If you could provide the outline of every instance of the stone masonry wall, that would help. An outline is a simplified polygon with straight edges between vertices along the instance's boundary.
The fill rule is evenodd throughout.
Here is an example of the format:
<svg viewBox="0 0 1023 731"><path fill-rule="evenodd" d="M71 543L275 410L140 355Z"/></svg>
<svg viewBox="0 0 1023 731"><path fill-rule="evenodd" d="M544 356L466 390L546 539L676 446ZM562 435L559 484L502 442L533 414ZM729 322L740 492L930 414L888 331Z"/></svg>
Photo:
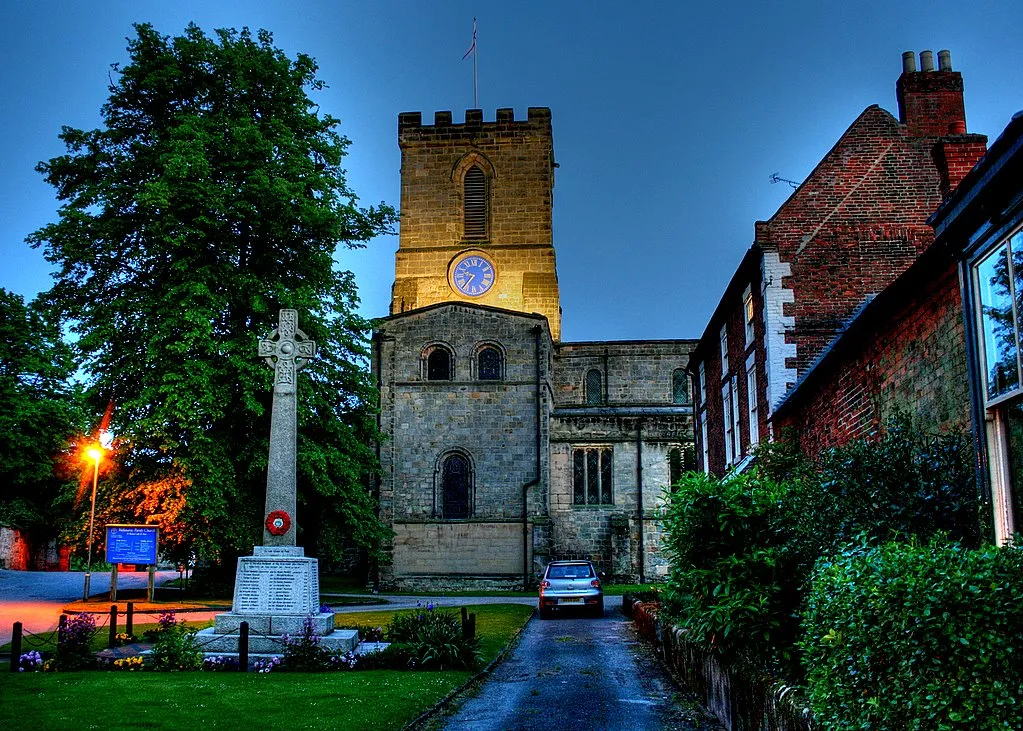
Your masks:
<svg viewBox="0 0 1023 731"><path fill-rule="evenodd" d="M586 405L585 382L587 372L591 369L598 369L604 378L608 405L672 405L672 375L675 370L686 368L689 354L695 345L695 340L667 340L663 341L619 341L576 343L559 343L556 347L556 366L554 374L554 397L557 406Z"/></svg>
<svg viewBox="0 0 1023 731"><path fill-rule="evenodd" d="M522 572L522 487L537 476L536 344L539 327L541 374L541 477L547 470L547 415L549 408L550 337L544 318L451 303L389 318L377 329L373 366L381 376L381 430L389 436L381 445L381 517L400 533L393 548L393 578L398 581L404 575L464 572L465 555L485 556L498 545L518 545L505 559L481 561L473 574L502 573L514 564ZM470 519L445 522L447 527L426 527L442 517L441 465L444 456L456 450L468 458L472 471ZM480 344L496 345L504 354L505 376L501 381L478 381L472 362ZM423 363L430 346L447 346L454 355L454 378L450 381L427 381ZM545 513L546 479L529 491L530 514ZM458 537L459 551L449 553L439 547L429 549L424 542L430 536L452 540ZM511 520L517 540L495 543L495 526Z"/></svg>
<svg viewBox="0 0 1023 731"><path fill-rule="evenodd" d="M547 316L553 339L560 339L560 307L552 233L552 211L554 162L550 109L529 108L527 119L515 121L512 109L498 109L495 122L484 122L481 110L467 110L464 124L452 124L451 112L436 112L433 125L423 125L421 113L404 113L399 116L398 135L402 153L399 251L396 257L391 309L392 315L440 302L459 300ZM448 271L455 256L467 250L479 250L492 260L496 273L495 285L486 295L470 298L457 292L448 284ZM466 237L463 230L463 173L473 163L485 171L489 192L488 235L480 239Z"/></svg>

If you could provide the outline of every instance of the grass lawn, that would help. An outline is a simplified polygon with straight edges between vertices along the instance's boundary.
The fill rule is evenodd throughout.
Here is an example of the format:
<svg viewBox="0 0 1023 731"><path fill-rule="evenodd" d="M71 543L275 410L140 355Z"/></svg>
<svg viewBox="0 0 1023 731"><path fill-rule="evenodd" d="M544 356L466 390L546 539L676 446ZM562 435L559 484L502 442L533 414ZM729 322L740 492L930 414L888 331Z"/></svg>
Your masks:
<svg viewBox="0 0 1023 731"><path fill-rule="evenodd" d="M186 672L124 672L8 673L4 667L0 673L0 728L31 728L176 729L201 726L221 728L319 728L398 729L422 713L471 676L467 671L422 672L381 670L315 674L297 673L254 674ZM480 605L467 607L476 616L485 663L492 661L534 611L529 605ZM371 626L386 625L395 612L374 611L343 615L337 624Z"/></svg>

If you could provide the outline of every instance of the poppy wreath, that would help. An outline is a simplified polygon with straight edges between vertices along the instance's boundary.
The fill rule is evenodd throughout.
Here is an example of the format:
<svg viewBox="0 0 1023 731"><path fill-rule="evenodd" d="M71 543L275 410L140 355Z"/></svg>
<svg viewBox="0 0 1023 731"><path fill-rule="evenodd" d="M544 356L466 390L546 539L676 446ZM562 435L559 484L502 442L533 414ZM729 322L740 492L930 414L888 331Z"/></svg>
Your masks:
<svg viewBox="0 0 1023 731"><path fill-rule="evenodd" d="M279 510L275 510L269 513L265 521L265 526L271 535L276 536L281 536L285 534L290 530L291 524L291 518L285 511Z"/></svg>

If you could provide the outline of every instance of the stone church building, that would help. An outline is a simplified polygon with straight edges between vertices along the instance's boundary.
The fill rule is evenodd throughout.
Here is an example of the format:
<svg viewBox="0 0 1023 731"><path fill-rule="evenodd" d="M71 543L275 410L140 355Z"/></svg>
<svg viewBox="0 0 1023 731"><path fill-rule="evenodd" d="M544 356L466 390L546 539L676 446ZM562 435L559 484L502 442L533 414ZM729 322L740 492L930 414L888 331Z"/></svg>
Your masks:
<svg viewBox="0 0 1023 731"><path fill-rule="evenodd" d="M552 224L555 163L550 109L530 107L526 120L516 120L512 109L497 109L496 121L484 123L482 110L467 110L464 124L453 123L451 112L436 112L433 125L423 125L421 113L402 113L397 121L401 161L401 222L390 313L374 331L372 365L380 393L380 515L395 533L378 573L383 587L527 586L548 560L589 559L615 581L655 580L666 572L657 516L663 490L692 461L692 409L686 365L694 340L562 342L561 313Z"/></svg>

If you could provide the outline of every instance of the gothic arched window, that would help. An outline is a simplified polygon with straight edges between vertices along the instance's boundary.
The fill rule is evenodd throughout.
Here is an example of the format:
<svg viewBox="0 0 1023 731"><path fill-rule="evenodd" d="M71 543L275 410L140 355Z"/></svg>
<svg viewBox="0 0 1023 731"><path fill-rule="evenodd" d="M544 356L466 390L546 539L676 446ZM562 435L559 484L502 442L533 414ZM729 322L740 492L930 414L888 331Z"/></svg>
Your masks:
<svg viewBox="0 0 1023 731"><path fill-rule="evenodd" d="M453 380L453 366L451 353L445 348L440 346L436 346L431 349L426 358L426 379L432 381L449 380Z"/></svg>
<svg viewBox="0 0 1023 731"><path fill-rule="evenodd" d="M588 405L598 405L604 402L603 394L602 373L597 369L591 369L586 373L585 386L585 403Z"/></svg>
<svg viewBox="0 0 1023 731"><path fill-rule="evenodd" d="M463 236L467 239L485 239L488 235L487 221L488 217L488 200L487 179L483 170L478 165L474 165L467 170L463 179L464 231Z"/></svg>
<svg viewBox="0 0 1023 731"><path fill-rule="evenodd" d="M470 516L471 472L468 460L463 454L449 454L442 462L441 471L441 483L442 517L446 519L464 519Z"/></svg>
<svg viewBox="0 0 1023 731"><path fill-rule="evenodd" d="M501 380L503 377L503 358L499 349L493 346L486 346L479 350L477 357L477 371L479 380Z"/></svg>
<svg viewBox="0 0 1023 731"><path fill-rule="evenodd" d="M672 401L674 404L687 405L690 403L689 380L684 370L680 368L672 371Z"/></svg>

